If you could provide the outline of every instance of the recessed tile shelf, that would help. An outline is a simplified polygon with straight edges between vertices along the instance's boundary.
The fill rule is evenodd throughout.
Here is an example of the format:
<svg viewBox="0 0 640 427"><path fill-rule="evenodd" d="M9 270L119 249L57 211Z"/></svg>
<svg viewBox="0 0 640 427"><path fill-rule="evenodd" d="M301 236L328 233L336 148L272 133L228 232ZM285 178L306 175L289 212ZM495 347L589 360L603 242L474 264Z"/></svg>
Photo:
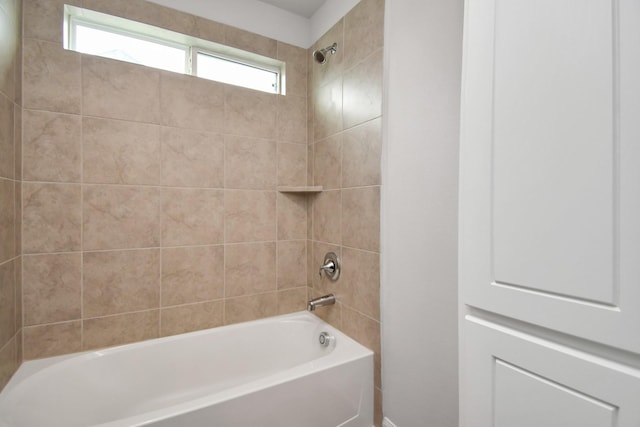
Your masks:
<svg viewBox="0 0 640 427"><path fill-rule="evenodd" d="M323 186L280 186L276 189L282 193L318 193L323 191Z"/></svg>

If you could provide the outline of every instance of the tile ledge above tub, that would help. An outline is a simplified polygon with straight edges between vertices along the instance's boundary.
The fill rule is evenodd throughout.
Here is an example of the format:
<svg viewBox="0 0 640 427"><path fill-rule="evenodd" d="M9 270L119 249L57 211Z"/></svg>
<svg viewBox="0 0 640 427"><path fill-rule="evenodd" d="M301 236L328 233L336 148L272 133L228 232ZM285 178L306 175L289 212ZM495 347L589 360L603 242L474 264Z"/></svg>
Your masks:
<svg viewBox="0 0 640 427"><path fill-rule="evenodd" d="M323 186L277 186L277 190L282 193L318 193L323 191Z"/></svg>

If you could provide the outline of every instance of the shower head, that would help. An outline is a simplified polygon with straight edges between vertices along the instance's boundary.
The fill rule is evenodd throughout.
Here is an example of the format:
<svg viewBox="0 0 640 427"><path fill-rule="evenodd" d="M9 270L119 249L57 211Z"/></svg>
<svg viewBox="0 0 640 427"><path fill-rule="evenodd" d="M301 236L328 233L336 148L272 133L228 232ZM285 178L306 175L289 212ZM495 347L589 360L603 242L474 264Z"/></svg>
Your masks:
<svg viewBox="0 0 640 427"><path fill-rule="evenodd" d="M319 50L315 50L313 53L314 60L318 63L323 65L326 61L326 57L327 53L335 54L337 50L337 43L333 43L333 45L324 48Z"/></svg>

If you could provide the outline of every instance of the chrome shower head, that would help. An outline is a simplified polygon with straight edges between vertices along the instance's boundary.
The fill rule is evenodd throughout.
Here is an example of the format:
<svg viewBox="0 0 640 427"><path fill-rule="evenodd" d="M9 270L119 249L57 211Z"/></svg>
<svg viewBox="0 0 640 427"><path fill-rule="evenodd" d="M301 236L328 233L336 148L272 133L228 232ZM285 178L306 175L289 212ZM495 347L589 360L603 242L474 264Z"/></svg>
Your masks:
<svg viewBox="0 0 640 427"><path fill-rule="evenodd" d="M333 43L333 45L324 48L319 50L315 50L313 53L314 60L318 63L323 65L326 61L326 57L327 53L335 54L337 50L337 43Z"/></svg>

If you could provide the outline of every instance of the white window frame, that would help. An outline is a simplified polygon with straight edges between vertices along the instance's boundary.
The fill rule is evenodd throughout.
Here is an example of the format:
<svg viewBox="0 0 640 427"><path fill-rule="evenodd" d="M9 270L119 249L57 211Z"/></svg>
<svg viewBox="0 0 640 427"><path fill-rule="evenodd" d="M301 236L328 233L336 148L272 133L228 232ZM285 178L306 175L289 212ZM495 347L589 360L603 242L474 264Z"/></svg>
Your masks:
<svg viewBox="0 0 640 427"><path fill-rule="evenodd" d="M142 23L70 5L65 5L64 32L64 48L76 51L76 29L78 24L87 27L183 50L185 54L184 74L192 75L197 77L197 57L198 53L274 73L276 74L276 86L273 91L264 91L270 93L285 95L285 62L228 46Z"/></svg>

